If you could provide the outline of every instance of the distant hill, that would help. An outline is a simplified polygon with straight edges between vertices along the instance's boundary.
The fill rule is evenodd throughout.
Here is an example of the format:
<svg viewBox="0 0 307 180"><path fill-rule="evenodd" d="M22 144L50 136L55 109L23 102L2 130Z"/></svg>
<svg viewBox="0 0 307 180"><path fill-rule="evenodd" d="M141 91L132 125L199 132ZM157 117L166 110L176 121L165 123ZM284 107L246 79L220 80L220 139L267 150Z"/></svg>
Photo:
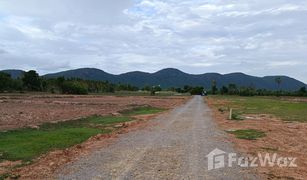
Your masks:
<svg viewBox="0 0 307 180"><path fill-rule="evenodd" d="M22 77L24 73L25 72L21 70L17 70L11 69L13 70L3 70L0 72L4 72L11 75L12 78L15 79Z"/></svg>
<svg viewBox="0 0 307 180"><path fill-rule="evenodd" d="M214 79L217 83L218 87L226 86L231 83L237 84L239 86L252 87L271 90L279 89L275 81L275 77L281 77L282 81L280 88L284 90L297 90L302 87L306 85L302 82L290 77L284 76L273 76L259 77L251 76L241 73L220 74L216 73L209 73L197 75L188 74L181 71L177 69L170 68L164 69L154 73L139 72L139 71L124 73L125 74L116 75L110 74L98 69L92 68L81 68L83 69L78 69L60 72L52 74L48 74L43 77L50 78L54 78L62 76L66 78L78 78L90 80L102 80L111 82L116 83L124 83L134 85L139 87L143 87L146 85L152 86L155 85L159 85L163 88L174 87L182 87L185 85L198 86L211 87L211 83Z"/></svg>
<svg viewBox="0 0 307 180"><path fill-rule="evenodd" d="M110 80L112 81L116 79L113 79L114 75L110 74L98 69L90 68L81 68L83 69L78 69L65 71L52 74L48 74L43 77L51 78L55 78L63 76L63 77L68 78L77 78L89 80Z"/></svg>

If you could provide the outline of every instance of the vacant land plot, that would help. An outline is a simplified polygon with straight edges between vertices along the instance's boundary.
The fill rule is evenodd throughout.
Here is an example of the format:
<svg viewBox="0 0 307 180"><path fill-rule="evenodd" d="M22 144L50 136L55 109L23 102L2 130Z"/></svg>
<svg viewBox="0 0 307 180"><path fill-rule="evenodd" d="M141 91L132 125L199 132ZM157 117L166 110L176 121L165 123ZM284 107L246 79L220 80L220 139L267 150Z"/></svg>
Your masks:
<svg viewBox="0 0 307 180"><path fill-rule="evenodd" d="M212 108L219 126L231 134L231 139L239 150L248 154L255 155L259 153L276 153L280 156L287 157L296 157L298 168L281 168L276 166L272 167L259 167L258 170L261 174L265 174L268 178L277 179L304 179L307 175L307 130L307 106L306 99L302 98L296 98L258 97L221 96L220 96L212 96L207 98L208 103ZM232 120L229 120L229 111L232 107L234 114Z"/></svg>
<svg viewBox="0 0 307 180"><path fill-rule="evenodd" d="M10 172L14 172L18 175L28 173L28 163L30 170L34 168L42 174L46 173L47 174L62 164L79 155L84 149L88 149L98 143L94 140L99 139L105 134L110 137L119 133L123 133L125 128L132 126L136 126L141 122L157 114L182 103L189 99L186 97L136 97L94 96L3 96L2 99L0 113L4 114L1 116L2 132L0 129L0 178L11 177L16 177ZM45 154L42 160L39 160L42 154ZM29 113L32 116L22 116ZM91 137L94 139L87 141ZM50 151L58 153L49 153ZM41 170L45 169L44 173ZM43 117L49 117L44 119Z"/></svg>
<svg viewBox="0 0 307 180"><path fill-rule="evenodd" d="M162 97L140 96L119 96L121 97L113 96L78 96L56 95L4 95L0 96L0 131L5 130L33 126L48 122L54 122L66 120L76 119L93 115L100 115L102 116L107 115L135 107L144 106L149 106L166 109L171 108L185 101L188 97Z"/></svg>
<svg viewBox="0 0 307 180"><path fill-rule="evenodd" d="M229 107L234 108L236 114L270 114L275 116L285 121L292 121L307 122L307 103L306 98L288 98L266 97L247 97L225 96L216 96L214 99L219 100L227 101L226 106L220 106L221 110L225 110Z"/></svg>

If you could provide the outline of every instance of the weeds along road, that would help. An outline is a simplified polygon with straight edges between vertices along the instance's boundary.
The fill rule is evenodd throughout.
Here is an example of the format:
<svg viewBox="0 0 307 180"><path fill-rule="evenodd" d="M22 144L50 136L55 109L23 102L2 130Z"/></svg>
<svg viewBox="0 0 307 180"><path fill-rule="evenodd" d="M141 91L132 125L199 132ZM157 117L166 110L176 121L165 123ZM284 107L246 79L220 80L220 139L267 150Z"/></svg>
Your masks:
<svg viewBox="0 0 307 180"><path fill-rule="evenodd" d="M175 109L169 113L159 116L151 121L154 125L147 128L122 135L111 145L93 153L90 156L82 158L78 161L67 165L56 174L59 179L161 179L257 179L254 175L250 174L242 168L236 167L208 171L208 164L206 155L216 148L218 148L226 152L235 152L231 144L225 141L225 136L224 132L218 130L211 116L211 112L201 96L195 96L187 103Z"/></svg>

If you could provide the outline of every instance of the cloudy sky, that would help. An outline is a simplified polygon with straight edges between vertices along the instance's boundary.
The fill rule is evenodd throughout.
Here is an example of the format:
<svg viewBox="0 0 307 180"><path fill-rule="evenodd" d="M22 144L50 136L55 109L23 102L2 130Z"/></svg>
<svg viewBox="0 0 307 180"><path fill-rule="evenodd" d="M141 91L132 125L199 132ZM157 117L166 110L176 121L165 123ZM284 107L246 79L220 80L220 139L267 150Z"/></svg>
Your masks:
<svg viewBox="0 0 307 180"><path fill-rule="evenodd" d="M41 74L75 68L88 67L99 68L111 73L117 74L134 70L152 72L169 67L178 68L186 72L194 74L209 72L227 73L232 72L243 72L248 74L260 76L271 75L289 75L307 83L307 0L159 0L0 0L0 69L14 68L27 70L32 69L38 70Z"/></svg>

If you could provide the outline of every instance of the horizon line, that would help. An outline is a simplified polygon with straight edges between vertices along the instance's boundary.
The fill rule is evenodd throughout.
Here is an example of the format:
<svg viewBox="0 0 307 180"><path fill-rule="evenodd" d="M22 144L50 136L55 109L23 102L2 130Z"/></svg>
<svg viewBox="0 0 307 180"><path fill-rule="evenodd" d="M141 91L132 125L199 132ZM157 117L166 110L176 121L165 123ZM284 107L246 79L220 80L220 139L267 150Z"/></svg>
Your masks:
<svg viewBox="0 0 307 180"><path fill-rule="evenodd" d="M303 83L307 86L307 83L301 80L299 80L291 76L287 75L266 75L264 76L252 75L242 72L237 71L237 72L226 73L212 72L208 72L200 74L193 74L185 72L178 68L169 67L165 68L152 72L141 71L139 70L124 72L125 73L114 74L106 71L99 68L91 67L79 67L81 68L76 68L58 71L50 73L43 73L39 76L44 76L52 74L55 74L63 72L76 70L87 69L93 69L102 71L108 74L117 76L129 73L137 72L150 74L154 74L164 70L171 69L179 71L182 73L189 75L193 75L198 76L196 75L214 74L223 75L238 74L242 74L248 76L256 77L260 78L271 77L286 77L294 79ZM1 71L15 70L26 71L34 70L39 72L39 70L35 69L24 70L22 69L16 69L10 68L8 69L4 69L0 70Z"/></svg>

